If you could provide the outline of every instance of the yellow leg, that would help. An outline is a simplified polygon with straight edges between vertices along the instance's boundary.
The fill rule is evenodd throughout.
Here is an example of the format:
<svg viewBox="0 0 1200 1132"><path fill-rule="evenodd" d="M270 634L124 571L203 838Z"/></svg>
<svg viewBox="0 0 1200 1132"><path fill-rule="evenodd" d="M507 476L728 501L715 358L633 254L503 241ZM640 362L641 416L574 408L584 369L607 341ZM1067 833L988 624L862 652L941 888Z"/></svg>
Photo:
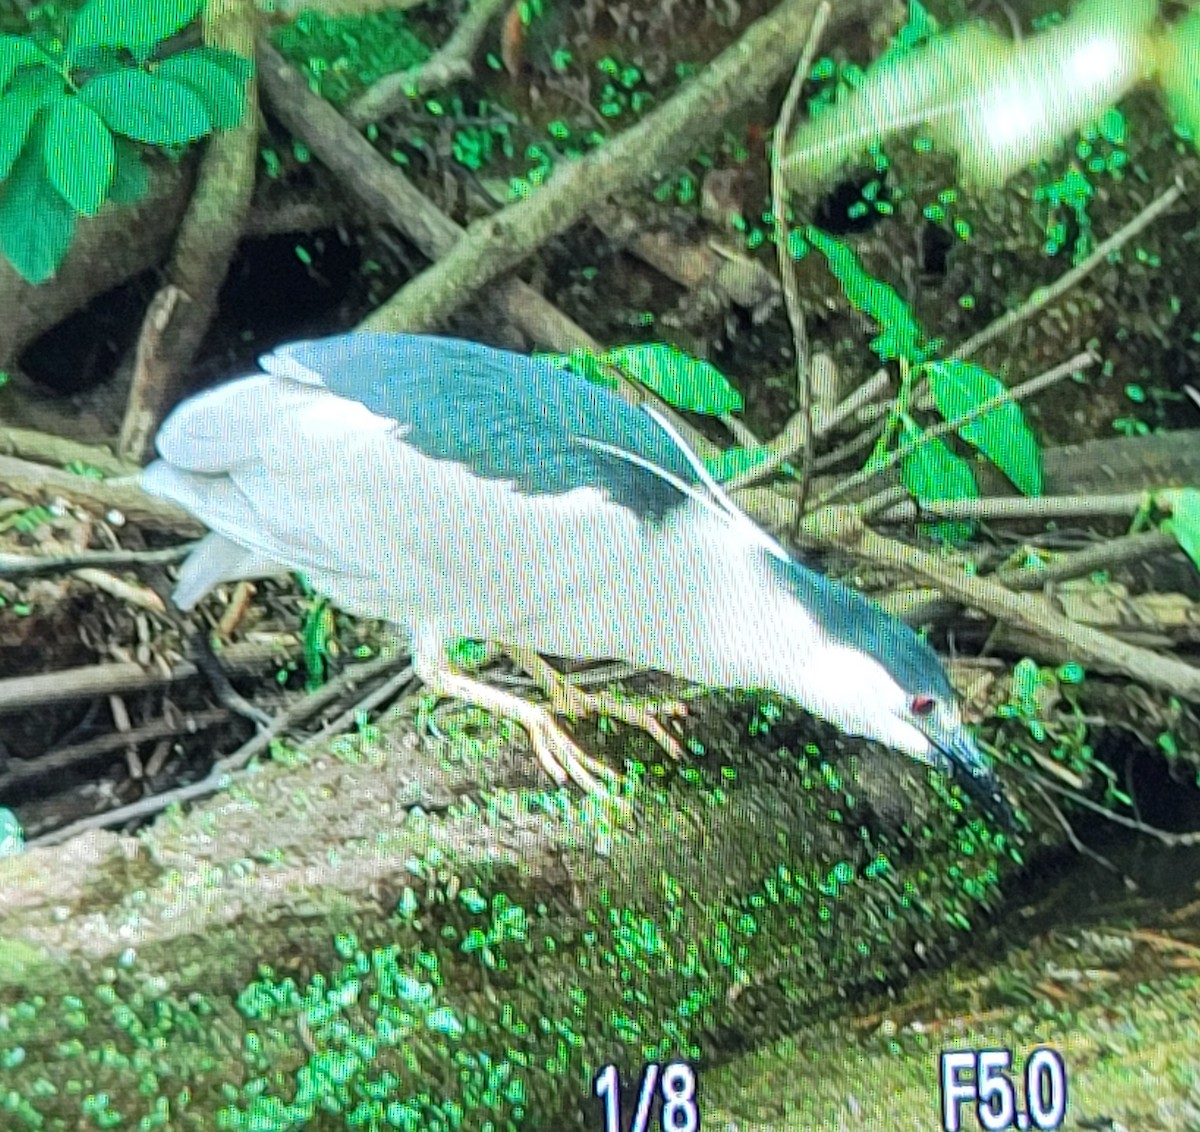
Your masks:
<svg viewBox="0 0 1200 1132"><path fill-rule="evenodd" d="M426 642L427 648L415 641L413 663L416 674L429 689L437 694L469 702L495 714L514 720L527 731L537 761L558 785L565 785L569 778L590 795L607 793L599 778L615 782L617 777L611 769L587 755L563 732L547 709L453 670L446 661L439 643Z"/></svg>
<svg viewBox="0 0 1200 1132"><path fill-rule="evenodd" d="M505 651L524 669L550 699L554 712L574 719L604 715L645 731L672 757L679 759L683 753L680 743L659 721L662 716L677 718L687 715L685 706L674 701L648 706L631 703L609 693L587 693L567 682L562 675L532 650L506 647Z"/></svg>

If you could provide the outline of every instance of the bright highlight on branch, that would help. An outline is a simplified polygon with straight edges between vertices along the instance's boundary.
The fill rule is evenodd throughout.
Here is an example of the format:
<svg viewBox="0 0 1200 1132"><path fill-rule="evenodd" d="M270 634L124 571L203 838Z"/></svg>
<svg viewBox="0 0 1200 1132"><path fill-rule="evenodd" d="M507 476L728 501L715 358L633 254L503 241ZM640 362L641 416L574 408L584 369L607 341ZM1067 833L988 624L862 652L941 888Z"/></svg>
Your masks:
<svg viewBox="0 0 1200 1132"><path fill-rule="evenodd" d="M882 139L906 129L923 127L937 148L956 154L964 183L996 188L1034 160L1047 156L1059 142L1098 117L1138 82L1153 80L1161 87L1171 116L1194 140L1200 133L1200 9L1172 28L1156 28L1157 0L1081 0L1062 24L1017 43L982 24L967 24L937 35L912 52L886 57L868 69L861 86L798 128L782 166L793 188L825 180Z"/></svg>

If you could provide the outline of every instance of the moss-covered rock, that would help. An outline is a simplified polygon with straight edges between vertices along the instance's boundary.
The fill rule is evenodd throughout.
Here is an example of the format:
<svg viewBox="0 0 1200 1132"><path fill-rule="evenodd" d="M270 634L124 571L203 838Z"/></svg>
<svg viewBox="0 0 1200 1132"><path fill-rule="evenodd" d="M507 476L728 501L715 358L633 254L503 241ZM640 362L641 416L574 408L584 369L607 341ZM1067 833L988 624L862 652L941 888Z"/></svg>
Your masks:
<svg viewBox="0 0 1200 1132"><path fill-rule="evenodd" d="M270 764L191 813L168 815L137 837L95 835L0 863L0 1105L8 1128L264 1128L560 1129L582 1120L596 1069L610 1063L631 1076L648 1060L708 1064L788 1028L847 991L897 977L918 957L954 947L988 911L1012 849L902 755L824 756L801 738L813 730L746 700L722 713L701 706L690 724L709 744L679 767L655 756L635 769L625 806L542 792L532 761L496 737L446 739L439 763L404 723L362 735L297 765Z"/></svg>

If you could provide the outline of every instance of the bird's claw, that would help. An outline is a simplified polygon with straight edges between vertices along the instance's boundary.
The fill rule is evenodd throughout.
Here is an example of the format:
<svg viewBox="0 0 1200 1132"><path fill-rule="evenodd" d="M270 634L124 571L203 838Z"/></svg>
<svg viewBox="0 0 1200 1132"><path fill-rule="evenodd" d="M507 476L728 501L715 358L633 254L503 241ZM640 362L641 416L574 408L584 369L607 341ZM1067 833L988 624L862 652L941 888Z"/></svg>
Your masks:
<svg viewBox="0 0 1200 1132"><path fill-rule="evenodd" d="M543 719L527 719L522 721L528 733L537 760L558 786L565 786L569 779L590 795L606 794L619 780L617 775L603 763L587 755L565 734L548 713L543 713Z"/></svg>
<svg viewBox="0 0 1200 1132"><path fill-rule="evenodd" d="M605 716L642 730L673 758L681 759L684 753L681 745L659 720L684 718L688 715L686 705L678 701L659 701L651 703L637 703L611 693L585 693L564 680L549 692L555 713L571 718Z"/></svg>

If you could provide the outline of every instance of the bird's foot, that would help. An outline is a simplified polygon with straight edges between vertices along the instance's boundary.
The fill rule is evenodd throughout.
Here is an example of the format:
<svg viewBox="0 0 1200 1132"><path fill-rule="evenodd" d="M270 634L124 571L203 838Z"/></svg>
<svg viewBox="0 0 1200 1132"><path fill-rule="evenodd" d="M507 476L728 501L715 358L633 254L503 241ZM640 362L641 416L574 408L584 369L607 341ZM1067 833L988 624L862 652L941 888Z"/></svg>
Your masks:
<svg viewBox="0 0 1200 1132"><path fill-rule="evenodd" d="M667 754L678 760L683 757L683 749L677 738L662 724L661 719L677 719L687 717L687 706L677 701L636 702L611 692L585 692L559 676L556 687L547 690L554 711L569 718L608 717L645 731Z"/></svg>
<svg viewBox="0 0 1200 1132"><path fill-rule="evenodd" d="M619 776L606 765L586 754L562 729L547 710L524 701L526 710L518 720L528 733L536 758L542 767L559 786L564 786L569 779L590 795L608 794L619 781Z"/></svg>
<svg viewBox="0 0 1200 1132"><path fill-rule="evenodd" d="M511 719L526 730L537 762L559 787L571 780L588 794L598 796L614 793L620 781L619 775L599 761L584 753L561 728L549 709L456 672L444 663L430 663L418 653L413 656L418 674L428 687L441 694L475 704L497 715Z"/></svg>
<svg viewBox="0 0 1200 1132"><path fill-rule="evenodd" d="M683 703L675 701L638 702L610 692L587 693L571 683L532 650L520 648L505 648L510 656L524 669L547 696L555 713L573 719L605 716L643 730L670 755L677 760L682 758L683 750L678 740L664 726L661 719L684 718L688 711Z"/></svg>

